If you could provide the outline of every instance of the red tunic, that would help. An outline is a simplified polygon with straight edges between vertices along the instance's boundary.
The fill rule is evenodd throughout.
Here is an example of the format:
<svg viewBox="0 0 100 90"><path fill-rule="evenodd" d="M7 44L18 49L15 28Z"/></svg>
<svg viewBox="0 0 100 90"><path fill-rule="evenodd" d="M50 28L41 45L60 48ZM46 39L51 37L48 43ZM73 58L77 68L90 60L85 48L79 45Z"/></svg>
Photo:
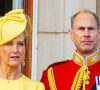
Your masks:
<svg viewBox="0 0 100 90"><path fill-rule="evenodd" d="M77 72L81 66L78 65L72 60L68 61L67 62L55 65L52 66L51 64L52 68L53 66L53 73L56 85L57 90L71 90L71 87L74 79ZM92 90L90 89L94 86L95 82L95 76L100 76L100 61L98 61L98 62L92 65L88 66L88 68L90 72L90 78L89 83L90 81L89 85L86 85L86 90ZM41 82L43 82L45 86L45 90L50 90L49 81L48 80L47 71L48 69L44 71L41 79Z"/></svg>

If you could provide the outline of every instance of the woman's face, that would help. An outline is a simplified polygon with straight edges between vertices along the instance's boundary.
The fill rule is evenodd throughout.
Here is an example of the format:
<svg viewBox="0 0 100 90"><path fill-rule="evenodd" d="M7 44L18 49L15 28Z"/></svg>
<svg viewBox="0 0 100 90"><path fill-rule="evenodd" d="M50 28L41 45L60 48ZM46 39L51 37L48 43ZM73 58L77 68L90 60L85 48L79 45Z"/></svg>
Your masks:
<svg viewBox="0 0 100 90"><path fill-rule="evenodd" d="M0 47L0 60L1 60L0 64L7 65L8 66L12 66L10 67L14 66L12 67L18 67L22 62L25 58L25 41L24 34L22 34L13 40L1 46Z"/></svg>

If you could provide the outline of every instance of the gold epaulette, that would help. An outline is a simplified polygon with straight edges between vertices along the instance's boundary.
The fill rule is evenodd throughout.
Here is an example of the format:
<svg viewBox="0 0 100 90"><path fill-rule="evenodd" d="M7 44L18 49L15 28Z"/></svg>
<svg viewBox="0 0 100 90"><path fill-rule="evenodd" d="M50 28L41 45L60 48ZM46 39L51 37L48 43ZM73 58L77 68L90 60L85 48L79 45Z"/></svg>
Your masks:
<svg viewBox="0 0 100 90"><path fill-rule="evenodd" d="M63 60L61 61L55 62L51 64L47 67L47 71L50 67L58 66L57 65L63 64L71 60Z"/></svg>
<svg viewBox="0 0 100 90"><path fill-rule="evenodd" d="M70 60L61 60L63 61L59 61L52 64L48 66L47 71L48 80L49 82L50 90L57 90L56 85L56 84L53 72L53 67L58 65L63 64L69 61Z"/></svg>

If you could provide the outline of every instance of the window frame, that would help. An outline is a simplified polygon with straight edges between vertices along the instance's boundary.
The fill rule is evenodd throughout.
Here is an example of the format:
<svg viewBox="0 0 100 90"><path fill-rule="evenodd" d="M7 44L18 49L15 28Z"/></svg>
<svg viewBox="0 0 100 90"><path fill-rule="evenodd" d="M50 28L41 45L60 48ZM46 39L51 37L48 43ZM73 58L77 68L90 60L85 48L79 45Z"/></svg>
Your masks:
<svg viewBox="0 0 100 90"><path fill-rule="evenodd" d="M22 67L22 71L24 75L29 76L27 77L31 78L31 70L32 56L32 38L30 38L28 38L28 43L26 49L27 52L26 53L25 66ZM31 24L32 24L32 23L33 17L33 0L23 0L23 5L24 13L28 16L30 17ZM28 30L27 28L27 31L30 37L31 36L32 37L32 25L31 26L31 28L30 26Z"/></svg>

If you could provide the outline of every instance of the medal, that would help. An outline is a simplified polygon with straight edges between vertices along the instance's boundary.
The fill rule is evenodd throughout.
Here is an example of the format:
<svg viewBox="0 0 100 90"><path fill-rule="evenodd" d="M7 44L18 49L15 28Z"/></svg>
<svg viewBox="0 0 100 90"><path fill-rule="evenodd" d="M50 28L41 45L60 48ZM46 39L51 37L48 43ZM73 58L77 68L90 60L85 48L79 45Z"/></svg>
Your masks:
<svg viewBox="0 0 100 90"><path fill-rule="evenodd" d="M97 90L100 90L100 76L96 76L96 86Z"/></svg>

